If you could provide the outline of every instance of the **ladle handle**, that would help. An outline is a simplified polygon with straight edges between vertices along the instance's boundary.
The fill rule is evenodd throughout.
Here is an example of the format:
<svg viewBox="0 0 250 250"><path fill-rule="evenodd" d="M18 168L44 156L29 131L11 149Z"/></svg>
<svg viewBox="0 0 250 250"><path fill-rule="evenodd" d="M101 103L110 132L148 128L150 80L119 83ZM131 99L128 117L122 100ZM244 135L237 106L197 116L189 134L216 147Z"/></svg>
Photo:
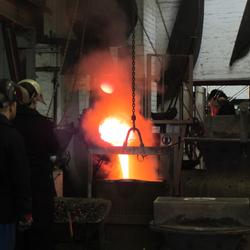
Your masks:
<svg viewBox="0 0 250 250"><path fill-rule="evenodd" d="M132 131L134 132L135 131L137 132L140 142L140 147L144 147L144 145L141 134L138 128L134 127L132 127L128 130L126 138L123 145L125 147L127 147L128 143L128 139L131 132Z"/></svg>

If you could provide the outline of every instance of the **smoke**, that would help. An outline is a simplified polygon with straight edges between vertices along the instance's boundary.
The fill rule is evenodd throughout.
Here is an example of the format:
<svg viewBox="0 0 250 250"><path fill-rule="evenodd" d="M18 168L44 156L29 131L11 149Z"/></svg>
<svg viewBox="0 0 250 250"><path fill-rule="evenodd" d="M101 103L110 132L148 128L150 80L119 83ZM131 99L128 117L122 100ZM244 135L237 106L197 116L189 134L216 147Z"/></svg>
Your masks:
<svg viewBox="0 0 250 250"><path fill-rule="evenodd" d="M126 38L128 27L128 19L126 15L122 9L121 9L116 0L96 0L92 2L95 6L91 8L89 24L90 30L95 31L98 35L99 40L104 42L105 45L112 46L126 43Z"/></svg>
<svg viewBox="0 0 250 250"><path fill-rule="evenodd" d="M91 75L91 90L95 98L94 105L85 113L85 120L88 119L88 123L84 123L83 128L89 133L86 133L87 138L90 142L101 145L102 142L99 139L98 127L93 125L98 125L99 127L101 121L108 117L116 116L127 123L131 125L132 103L131 76L130 72L131 64L131 59L128 57L118 61L120 63L114 63L111 56L106 52L99 52L101 51L90 54L92 55L84 58L80 66L83 70L83 74L87 73ZM151 123L145 120L141 114L139 105L140 101L137 94L136 99L136 116L137 118L136 123L139 129L144 130L151 130ZM109 94L102 91L101 86L102 83L108 83L113 88L113 93ZM153 137L148 135L145 138L145 142L149 145L153 145ZM89 124L91 128L88 128Z"/></svg>
<svg viewBox="0 0 250 250"><path fill-rule="evenodd" d="M80 5L78 10L78 14L73 26L73 30L75 35L80 42L84 35L84 42L85 52L93 51L96 49L107 48L111 46L117 46L124 45L126 42L130 32L135 22L131 23L131 19L135 19L135 17L137 10L134 0L127 3L130 8L129 9L125 8L127 2L123 0L87 0L83 1L80 1Z"/></svg>
<svg viewBox="0 0 250 250"><path fill-rule="evenodd" d="M136 20L135 16L137 11L134 0L123 1L119 0L96 0L94 1L86 0L80 2L80 12L73 28L76 37L80 40L83 33L84 22L87 21L84 39L84 47L85 55L80 61L75 69L77 83L83 82L88 74L90 80L89 89L91 96L91 106L84 112L84 116L81 122L81 128L87 143L105 147L103 146L112 145L102 140L99 130L99 126L103 123L106 118L116 118L132 127L131 117L132 113L131 67L131 54L129 49L124 49L127 45L127 39L130 32L135 25ZM144 159L136 156L130 156L129 162L130 166L130 178L144 180L157 180L158 176L156 170L158 165L157 158L152 156L148 156ZM136 95L136 126L141 132L143 141L145 146L152 146L155 144L152 132L152 124L140 114L140 101L138 95ZM105 162L101 168L103 175L110 179L118 179L122 178L121 171L119 167L117 155L109 155L110 161ZM114 62L108 48L111 46L119 46L123 45L123 57ZM140 142L138 137L135 133L135 137L131 145L135 146L139 146ZM123 8L126 4L130 5L131 10ZM79 83L78 88L82 88ZM137 86L138 90L142 86Z"/></svg>
<svg viewBox="0 0 250 250"><path fill-rule="evenodd" d="M108 52L98 51L84 58L79 66L83 75L87 74L91 75L91 90L95 96L93 105L86 111L81 126L84 132L85 139L88 143L100 146L107 146L107 142L102 141L99 131L99 127L103 122L107 118L115 117L124 123L128 124L132 127L131 117L132 113L132 101L131 78L131 59L128 51L127 57L124 57L117 62L119 63L114 63ZM155 170L157 166L156 157L148 157L145 159L139 159L135 156L130 156L130 165L133 165L131 171L131 178L145 180L157 180L157 174ZM152 132L152 125L150 121L145 119L140 113L140 101L137 94L136 96L136 126L141 132L143 140L145 146L154 146L154 138ZM114 179L121 178L119 171L117 169L117 160L115 156L111 156L113 160L106 165L105 171L108 177L109 178ZM100 88L103 82L107 83L112 88L113 92L111 93L106 93ZM133 143L134 146L139 146L140 142L136 133ZM126 135L125 133L124 138L125 140Z"/></svg>

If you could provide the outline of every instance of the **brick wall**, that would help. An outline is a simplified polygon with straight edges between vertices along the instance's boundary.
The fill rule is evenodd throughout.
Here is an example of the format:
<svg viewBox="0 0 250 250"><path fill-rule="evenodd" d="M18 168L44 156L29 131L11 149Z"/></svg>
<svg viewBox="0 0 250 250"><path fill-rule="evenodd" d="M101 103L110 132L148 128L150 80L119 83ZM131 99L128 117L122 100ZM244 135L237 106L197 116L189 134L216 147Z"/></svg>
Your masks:
<svg viewBox="0 0 250 250"><path fill-rule="evenodd" d="M154 51L150 43L151 41L154 48L156 48L157 26L157 8L156 4L154 0L144 0L143 13L143 14L142 18L145 30L146 30L149 37L150 41L149 40L144 31L143 35L144 51L145 54L154 53Z"/></svg>
<svg viewBox="0 0 250 250"><path fill-rule="evenodd" d="M143 0L143 7L142 18L144 26L145 31L143 33L143 48L145 60L145 64L146 66L147 54L155 54L155 53L165 55L168 43L168 38L167 31L170 35L171 33L176 16L180 0L165 1L163 2L159 0L159 6L157 5L156 0ZM152 81L151 98L151 107L152 111L157 111L156 88L156 82ZM152 71L154 75L158 71L157 68L159 66L159 62L156 58L152 58ZM161 9L163 17L161 17L160 9ZM166 28L163 26L165 21ZM145 76L146 74L146 67L145 69Z"/></svg>
<svg viewBox="0 0 250 250"><path fill-rule="evenodd" d="M176 17L180 2L180 0L164 1L163 0L161 4L161 1L159 0L161 11L162 11L163 17L167 30L166 32L161 15L160 14L158 6L157 9L157 34L156 45L157 51L161 54L167 53L166 52L167 46L169 41L167 33L168 32L169 36L171 34Z"/></svg>
<svg viewBox="0 0 250 250"><path fill-rule="evenodd" d="M198 80L203 79L249 79L250 55L247 56L238 62L231 68L229 68L229 63L233 48L235 42L239 27L247 0L205 0L205 8L203 34L202 42L199 57L194 72L194 79ZM165 54L168 43L168 38L157 6L153 0L144 0L143 11L144 25L158 54ZM175 0L163 1L159 0L163 15L169 34L171 33L179 6L180 0ZM147 38L144 33L144 54L152 53L153 51ZM228 87L223 89L228 95L232 95L239 90L235 87ZM239 97L246 98L248 95L247 90Z"/></svg>
<svg viewBox="0 0 250 250"><path fill-rule="evenodd" d="M143 5L143 21L145 29L146 30L155 49L158 54L162 54L166 53L167 43L168 45L168 39L167 32L171 34L171 33L176 16L178 9L180 0L163 1L159 0L159 6L156 4L156 0L144 0ZM144 44L144 50L145 54L150 53L155 53L145 33L143 34L144 40L143 38ZM162 19L159 8L160 7L163 17ZM163 26L165 21L166 28Z"/></svg>
<svg viewBox="0 0 250 250"><path fill-rule="evenodd" d="M242 60L236 63L232 69L229 68L229 63L233 48L236 38L241 20L247 0L205 0L205 8L204 23L202 44L199 57L195 68L194 75L194 79L236 79L249 78L250 56L248 56Z"/></svg>
<svg viewBox="0 0 250 250"><path fill-rule="evenodd" d="M223 79L227 78L238 79L242 79L249 78L248 70L250 67L250 56L248 56L242 60L236 63L234 67L230 69L228 66L236 37L247 0L205 0L205 9L204 20L203 35L200 53L195 69L194 74L194 79ZM157 53L164 54L166 51L168 40L166 32L157 6L155 0L143 0L143 18L144 26L153 44L156 49ZM163 1L159 0L163 15L169 34L171 33L179 6L180 0L175 0ZM144 54L153 53L153 50L144 32L143 38L144 48Z"/></svg>

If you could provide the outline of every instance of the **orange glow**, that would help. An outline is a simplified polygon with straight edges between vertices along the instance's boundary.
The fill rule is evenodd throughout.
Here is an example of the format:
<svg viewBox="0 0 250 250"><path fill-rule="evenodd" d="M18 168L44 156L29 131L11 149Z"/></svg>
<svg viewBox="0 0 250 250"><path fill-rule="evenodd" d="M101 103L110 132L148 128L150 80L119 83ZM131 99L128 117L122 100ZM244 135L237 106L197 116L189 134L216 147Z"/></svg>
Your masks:
<svg viewBox="0 0 250 250"><path fill-rule="evenodd" d="M115 146L122 146L127 134L128 129L129 131L130 126L127 124L123 122L118 119L113 117L108 117L110 118L106 118L102 124L100 124L99 128L99 132L103 140L108 142Z"/></svg>
<svg viewBox="0 0 250 250"><path fill-rule="evenodd" d="M125 139L128 131L130 127L125 123L116 118L106 118L103 123L99 126L99 132L103 140L108 142L112 144L114 146L122 146ZM129 171L129 156L127 155L118 155L118 156L120 163L121 171L123 180L124 179L128 179L130 178Z"/></svg>
<svg viewBox="0 0 250 250"><path fill-rule="evenodd" d="M112 94L114 90L110 83L107 82L103 82L100 86L101 90L105 93L108 94Z"/></svg>
<svg viewBox="0 0 250 250"><path fill-rule="evenodd" d="M106 147L111 145L116 146L122 146L126 137L128 130L132 126L131 119L131 62L130 53L128 53L128 57L120 59L118 63L114 64L111 57L105 53L100 52L88 55L79 66L79 72L91 75L93 79L103 79L103 75L108 75L110 80L106 82L112 82L116 94L108 95L100 95L87 111L84 116L81 125L84 135L85 141L101 147ZM150 155L143 159L134 155L109 155L110 161L102 165L101 170L106 179L130 179L154 181L159 180L158 167L158 157ZM136 95L136 127L140 130L143 140L145 146L155 146L155 141L152 132L152 123L141 115L140 110L140 96ZM131 134L128 143L129 146L139 146L140 144L137 134ZM93 80L89 88L98 95L100 92L100 81ZM141 92L139 84L136 89ZM123 167L121 169L121 162Z"/></svg>

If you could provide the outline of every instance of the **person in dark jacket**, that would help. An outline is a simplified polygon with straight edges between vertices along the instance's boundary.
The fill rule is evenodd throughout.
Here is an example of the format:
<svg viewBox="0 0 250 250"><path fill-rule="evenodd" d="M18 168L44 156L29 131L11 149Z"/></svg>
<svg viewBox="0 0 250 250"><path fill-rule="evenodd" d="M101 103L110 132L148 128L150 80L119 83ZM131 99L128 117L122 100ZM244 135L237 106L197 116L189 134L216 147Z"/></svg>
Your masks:
<svg viewBox="0 0 250 250"><path fill-rule="evenodd" d="M17 89L14 83L6 79L1 79L0 82L0 158L1 162L0 167L0 199L1 203L0 208L0 250L14 250L15 242L16 222L21 226L30 226L32 221L31 208L31 198L30 181L29 168L24 145L23 139L19 132L14 127L10 120L14 118L16 114L16 105Z"/></svg>
<svg viewBox="0 0 250 250"><path fill-rule="evenodd" d="M43 116L36 110L37 102L44 102L39 84L35 81L30 79L26 79L19 82L18 85L25 89L28 94L28 98L17 109L17 115L14 121L17 128L24 138L31 169L31 180L33 208L33 223L30 231L21 236L17 248L18 250L22 249L29 250L48 250L53 249L52 238L53 215L54 211L54 204L55 188L52 174L53 168L53 164L50 160L57 154L58 148L58 143L53 128L53 123L48 118Z"/></svg>
<svg viewBox="0 0 250 250"><path fill-rule="evenodd" d="M230 102L228 99L227 95L222 91L218 89L213 89L215 90L212 90L208 97L208 105L210 109L210 112L211 116L222 115L235 115L235 111L234 106Z"/></svg>

